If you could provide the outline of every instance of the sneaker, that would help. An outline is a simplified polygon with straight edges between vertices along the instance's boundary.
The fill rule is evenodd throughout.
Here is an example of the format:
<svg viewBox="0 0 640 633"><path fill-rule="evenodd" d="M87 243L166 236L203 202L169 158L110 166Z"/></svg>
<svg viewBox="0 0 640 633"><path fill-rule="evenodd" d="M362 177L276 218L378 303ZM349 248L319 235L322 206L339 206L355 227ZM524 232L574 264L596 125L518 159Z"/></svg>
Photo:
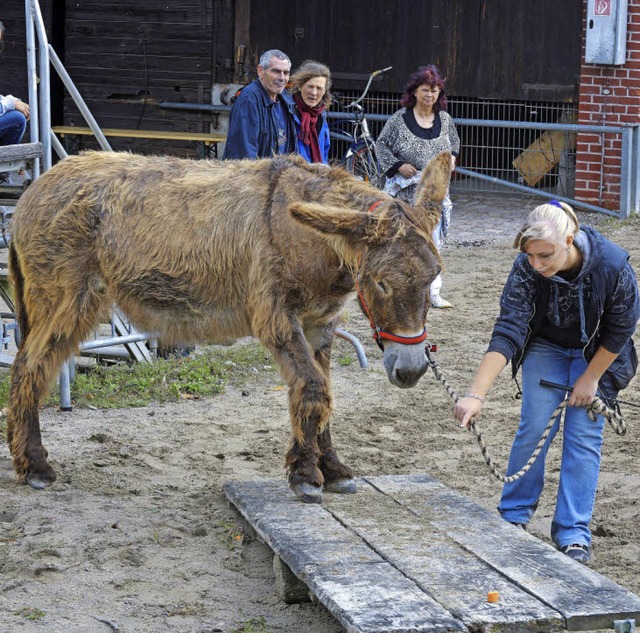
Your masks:
<svg viewBox="0 0 640 633"><path fill-rule="evenodd" d="M524 523L512 522L508 522L512 525L526 532L527 530L526 524Z"/></svg>
<svg viewBox="0 0 640 633"><path fill-rule="evenodd" d="M590 562L591 557L588 545L575 543L575 544L566 545L560 548L560 551L568 556L572 559L585 564Z"/></svg>
<svg viewBox="0 0 640 633"><path fill-rule="evenodd" d="M431 298L431 307L438 309L448 309L453 308L453 305L439 295L432 295Z"/></svg>

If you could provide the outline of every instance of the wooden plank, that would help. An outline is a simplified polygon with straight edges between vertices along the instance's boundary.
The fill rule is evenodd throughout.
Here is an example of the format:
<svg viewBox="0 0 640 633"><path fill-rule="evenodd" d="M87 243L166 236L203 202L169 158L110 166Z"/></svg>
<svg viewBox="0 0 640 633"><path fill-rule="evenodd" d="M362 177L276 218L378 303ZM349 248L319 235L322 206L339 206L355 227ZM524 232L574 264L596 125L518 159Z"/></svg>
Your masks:
<svg viewBox="0 0 640 633"><path fill-rule="evenodd" d="M547 544L520 530L515 530L495 513L486 510L427 475L366 478L369 483L444 532L461 546L498 571L511 581L562 614L565 620L566 630L589 630L612 627L613 620L640 619L640 598L634 594L585 566L570 559Z"/></svg>
<svg viewBox="0 0 640 633"><path fill-rule="evenodd" d="M228 482L224 487L227 496L271 548L329 609L349 633L445 633L451 631L469 631L464 625L429 596L403 573L378 555L351 530L339 523L323 506L303 504L294 497L284 481L263 481L259 482Z"/></svg>
<svg viewBox="0 0 640 633"><path fill-rule="evenodd" d="M505 578L501 572L488 565L466 549L462 548L441 529L425 518L400 505L393 497L382 494L375 488L364 483L359 486L357 499L344 495L325 495L324 504L340 522L355 532L375 551L410 578L424 591L464 623L472 631L480 630L486 633L509 630L521 633L535 633L564 630L564 619L559 613ZM534 538L511 526L507 538ZM498 591L500 598L499 603L488 603L488 591ZM458 520L466 521L466 517L457 516Z"/></svg>
<svg viewBox="0 0 640 633"><path fill-rule="evenodd" d="M564 151L575 148L576 133L569 133L559 130L551 130L543 133L528 147L518 156L513 161L513 165L528 184L530 186L534 186L553 168L559 163Z"/></svg>
<svg viewBox="0 0 640 633"><path fill-rule="evenodd" d="M41 157L43 153L43 151L41 143L23 143L20 144L0 146L0 163L4 162L21 161Z"/></svg>
<svg viewBox="0 0 640 633"><path fill-rule="evenodd" d="M221 133L205 133L153 130L103 128L102 131L105 136L110 137L137 138L171 140L194 141L208 143L216 143L226 140L226 135ZM94 136L92 131L89 127L71 126L54 126L52 129L53 132L62 136L67 135L89 135Z"/></svg>

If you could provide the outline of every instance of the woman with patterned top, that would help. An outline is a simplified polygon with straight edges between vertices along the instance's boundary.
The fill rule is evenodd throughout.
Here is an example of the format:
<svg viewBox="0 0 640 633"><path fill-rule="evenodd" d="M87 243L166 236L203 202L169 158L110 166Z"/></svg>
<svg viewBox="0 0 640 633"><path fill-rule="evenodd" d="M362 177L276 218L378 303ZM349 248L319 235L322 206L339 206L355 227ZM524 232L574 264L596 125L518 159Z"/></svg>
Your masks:
<svg viewBox="0 0 640 633"><path fill-rule="evenodd" d="M551 526L551 537L559 549L573 559L585 563L590 561L591 533L589 529L597 487L604 420L601 415L592 420L587 409L597 395L613 408L618 391L626 387L637 371L638 359L632 338L640 315L638 285L626 252L592 228L579 226L575 213L569 205L553 200L534 209L515 239L514 247L521 251L514 263L501 297L500 310L488 348L467 395L459 399L454 408L454 415L464 429L480 414L487 392L510 360L515 374L522 364L522 400L520 421L511 450L507 473L512 476L521 469L532 455L556 407L567 397L563 430L562 457L555 512ZM541 452L529 470L521 477L504 485L498 510L504 519L520 527L525 527L533 515L544 485L545 458L550 445L560 426L560 414L555 420ZM567 390L543 386L541 380L566 386Z"/></svg>
<svg viewBox="0 0 640 633"><path fill-rule="evenodd" d="M421 170L433 158L445 150L452 153L451 170L455 169L455 161L460 149L460 142L453 119L445 110L447 103L444 87L445 81L436 66L430 65L421 68L410 77L405 87L401 101L402 108L389 118L376 142L376 152L381 168L387 179L385 190L395 196L412 203ZM442 217L432 236L439 250L449 229L452 206L448 194L443 202ZM431 286L431 305L435 308L452 308L451 304L439 295L443 278L439 275Z"/></svg>

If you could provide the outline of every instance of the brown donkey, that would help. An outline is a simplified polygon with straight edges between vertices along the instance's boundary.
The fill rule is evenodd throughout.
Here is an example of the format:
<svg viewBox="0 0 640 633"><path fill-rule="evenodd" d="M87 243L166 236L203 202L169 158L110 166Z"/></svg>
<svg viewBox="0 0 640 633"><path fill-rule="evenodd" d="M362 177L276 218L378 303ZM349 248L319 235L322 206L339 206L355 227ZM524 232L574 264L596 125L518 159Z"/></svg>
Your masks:
<svg viewBox="0 0 640 633"><path fill-rule="evenodd" d="M335 168L311 165L296 157L220 163L117 153L90 152L64 160L35 181L21 197L14 216L9 262L22 341L12 367L7 439L18 478L39 489L56 479L40 437L39 402L62 364L95 329L99 317L117 304L139 329L156 332L165 343L223 342L253 334L271 351L288 386L292 439L285 459L291 488L305 502L321 502L323 489L341 492L356 492L352 471L340 462L332 444L329 421L332 405L329 372L331 346L340 310L355 290L384 350L384 363L390 382L401 388L414 387L427 368L423 342L430 284L441 268L431 237L449 183L449 154L441 154L425 169L414 208Z"/></svg>

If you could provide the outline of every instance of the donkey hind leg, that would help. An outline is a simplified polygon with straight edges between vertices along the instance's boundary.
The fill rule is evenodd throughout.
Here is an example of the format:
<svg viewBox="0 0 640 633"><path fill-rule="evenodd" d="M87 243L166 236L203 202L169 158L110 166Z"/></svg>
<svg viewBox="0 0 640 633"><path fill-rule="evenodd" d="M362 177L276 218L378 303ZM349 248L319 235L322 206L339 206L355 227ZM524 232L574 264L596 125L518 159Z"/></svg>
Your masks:
<svg viewBox="0 0 640 633"><path fill-rule="evenodd" d="M42 398L63 362L76 350L78 346L90 333L95 326L101 301L99 294L87 302L87 294L82 305L67 305L64 311L58 309L54 315L41 313L37 308L28 316L29 324L28 332L22 341L11 370L11 379L9 405L7 416L7 437L15 471L20 481L27 483L35 489L41 489L56 480L56 473L47 460L48 453L42 443L39 419L39 405Z"/></svg>
<svg viewBox="0 0 640 633"><path fill-rule="evenodd" d="M338 457L336 450L333 448L330 429L330 423L328 422L318 435L318 445L320 453L319 466L324 478L324 490L331 492L344 493L356 493L357 489L352 470L341 462ZM329 375L331 344L325 346L316 352L316 359L327 376Z"/></svg>

